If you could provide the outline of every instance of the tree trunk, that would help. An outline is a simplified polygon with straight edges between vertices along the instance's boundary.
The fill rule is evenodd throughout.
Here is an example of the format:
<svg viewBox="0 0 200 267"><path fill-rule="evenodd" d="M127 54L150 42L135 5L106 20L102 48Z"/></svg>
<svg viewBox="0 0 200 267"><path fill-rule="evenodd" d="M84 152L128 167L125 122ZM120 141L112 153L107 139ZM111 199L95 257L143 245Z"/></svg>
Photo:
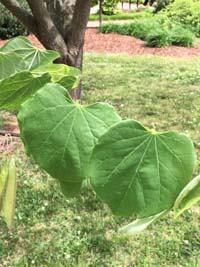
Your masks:
<svg viewBox="0 0 200 267"><path fill-rule="evenodd" d="M30 13L22 8L17 0L0 0L1 3L11 11L13 15L14 15L25 24L30 31L34 33L46 49L58 51L61 56L56 62L61 63L78 68L82 71L83 48L84 42L84 38L88 20L89 19L90 5L91 0L27 0L32 13ZM81 94L81 82L74 95L75 98L80 98Z"/></svg>

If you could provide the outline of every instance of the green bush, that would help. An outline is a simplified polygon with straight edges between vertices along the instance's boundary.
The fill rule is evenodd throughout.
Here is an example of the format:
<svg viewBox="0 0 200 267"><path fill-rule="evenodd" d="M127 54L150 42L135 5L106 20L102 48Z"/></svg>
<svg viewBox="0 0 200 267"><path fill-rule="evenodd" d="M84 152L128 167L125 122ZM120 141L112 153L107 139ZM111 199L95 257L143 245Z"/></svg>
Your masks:
<svg viewBox="0 0 200 267"><path fill-rule="evenodd" d="M146 40L146 38L149 32L152 31L153 31L160 27L159 23L156 20L152 19L144 19L142 20L138 20L134 23L130 24L129 30L130 34L128 35L135 36L137 38L144 40Z"/></svg>
<svg viewBox="0 0 200 267"><path fill-rule="evenodd" d="M27 35L28 33L28 31L20 21L15 17L1 4L0 5L0 15L1 13L0 20L0 39L7 39L20 35ZM21 0L20 3L21 4L25 7L26 7L26 2Z"/></svg>
<svg viewBox="0 0 200 267"><path fill-rule="evenodd" d="M119 2L119 0L104 0L103 3L103 13L107 15L111 15L114 14L117 7L117 5Z"/></svg>
<svg viewBox="0 0 200 267"><path fill-rule="evenodd" d="M169 19L171 21L175 23L183 24L184 25L194 32L197 36L200 36L200 1L186 0L175 0L174 2L167 6L165 10L162 11L164 15L166 15Z"/></svg>
<svg viewBox="0 0 200 267"><path fill-rule="evenodd" d="M188 47L194 47L196 43L196 38L194 34L190 30L186 29L179 25L175 25L172 29L170 33L171 44L172 43L174 45Z"/></svg>
<svg viewBox="0 0 200 267"><path fill-rule="evenodd" d="M172 44L180 46L192 47L195 45L196 39L195 35L188 29L186 29L181 25L172 23L167 19L163 16L157 16L150 19L145 19L137 20L131 23L120 24L108 23L102 25L101 30L102 33L117 33L119 34L133 36L142 40L146 41L146 45L152 47L159 47L168 46Z"/></svg>
<svg viewBox="0 0 200 267"><path fill-rule="evenodd" d="M101 30L102 33L116 33L124 35L128 35L136 37L140 39L145 40L146 37L149 32L150 31L160 26L155 20L151 19L140 19L142 20L137 20L131 23L119 24L110 24L112 23L104 24L102 25Z"/></svg>
<svg viewBox="0 0 200 267"><path fill-rule="evenodd" d="M156 28L156 30L151 30L147 35L145 39L146 41L146 45L150 47L163 47L171 45L170 35L168 31L167 31L162 28Z"/></svg>

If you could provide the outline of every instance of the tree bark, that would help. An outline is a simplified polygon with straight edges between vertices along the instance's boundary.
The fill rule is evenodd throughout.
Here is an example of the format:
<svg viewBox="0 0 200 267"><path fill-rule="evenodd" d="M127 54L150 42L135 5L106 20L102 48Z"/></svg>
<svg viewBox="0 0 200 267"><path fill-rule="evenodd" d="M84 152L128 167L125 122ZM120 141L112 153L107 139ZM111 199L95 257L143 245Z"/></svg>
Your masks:
<svg viewBox="0 0 200 267"><path fill-rule="evenodd" d="M27 0L29 6L31 10L31 13L21 7L17 0L0 0L3 5L10 10L12 14L16 16L29 30L34 33L45 48L57 51L62 56L57 61L57 62L66 64L70 66L76 67L82 70L83 48L84 42L84 38L88 20L89 19L90 5L91 0ZM75 94L75 98L80 98L81 92L81 83Z"/></svg>

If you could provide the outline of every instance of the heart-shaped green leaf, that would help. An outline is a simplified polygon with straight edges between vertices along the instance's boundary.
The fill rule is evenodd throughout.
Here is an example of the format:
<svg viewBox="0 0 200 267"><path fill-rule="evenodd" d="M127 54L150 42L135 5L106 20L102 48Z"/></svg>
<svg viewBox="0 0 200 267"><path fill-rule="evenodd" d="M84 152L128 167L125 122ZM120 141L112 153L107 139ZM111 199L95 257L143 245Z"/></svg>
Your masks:
<svg viewBox="0 0 200 267"><path fill-rule="evenodd" d="M76 87L77 87L78 84L80 80L80 70L76 68L72 67L62 64L50 64L46 66L45 66L35 69L32 73L35 75L41 75L48 72L51 77L51 81L57 83L61 84L63 86L68 90L70 90Z"/></svg>
<svg viewBox="0 0 200 267"><path fill-rule="evenodd" d="M7 53L8 52L4 52L6 53L0 52L0 80L4 79L8 77L13 74L17 73L18 72L26 69L25 63L24 63L22 58L13 52Z"/></svg>
<svg viewBox="0 0 200 267"><path fill-rule="evenodd" d="M66 89L58 84L46 84L42 89L41 89L30 99L23 104L18 115L21 135L23 141L29 154L31 154L39 165L55 178L67 182L80 182L88 176L88 165L91 152L99 137L108 130L108 128L120 120L120 118L116 113L113 108L107 104L99 103L88 106L82 106L78 103L74 103L69 96Z"/></svg>
<svg viewBox="0 0 200 267"><path fill-rule="evenodd" d="M5 79L0 81L0 108L5 109L18 109L22 103L35 93L35 92L45 84L50 81L51 77L47 74L45 74L40 77L34 77L31 73L27 71L23 71L13 75Z"/></svg>
<svg viewBox="0 0 200 267"><path fill-rule="evenodd" d="M158 133L149 130L134 120L127 120L118 123L109 130L100 138L99 142L95 147L91 158L90 169L90 174L92 185L97 193L110 207L115 214L125 216L137 215L141 218L149 217L172 207L177 196L183 188L191 179L195 163L195 153L191 140L184 135L173 131L170 132Z"/></svg>
<svg viewBox="0 0 200 267"><path fill-rule="evenodd" d="M32 70L40 66L45 65L51 63L56 59L60 57L60 56L57 52L49 50L43 50L33 46L31 42L27 39L23 37L20 36L12 39L9 41L2 47L0 49L1 52L14 52L23 58L26 65L26 69L28 70Z"/></svg>
<svg viewBox="0 0 200 267"><path fill-rule="evenodd" d="M175 216L177 217L181 214L187 209L188 209L193 205L200 201L200 175L191 180L183 189L177 198L174 205Z"/></svg>

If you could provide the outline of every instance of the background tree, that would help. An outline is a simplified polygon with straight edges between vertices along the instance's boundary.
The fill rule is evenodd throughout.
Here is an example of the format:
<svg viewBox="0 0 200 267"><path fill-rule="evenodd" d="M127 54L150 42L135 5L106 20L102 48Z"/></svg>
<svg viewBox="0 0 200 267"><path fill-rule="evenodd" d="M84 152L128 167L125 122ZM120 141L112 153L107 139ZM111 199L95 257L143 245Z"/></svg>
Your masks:
<svg viewBox="0 0 200 267"><path fill-rule="evenodd" d="M58 63L62 63L82 69L82 62L84 39L85 31L89 17L91 0L26 0L30 9L30 11L21 6L17 0L0 0L3 5L27 27L29 31L36 35L36 36L46 49L56 50L61 56ZM76 92L76 97L79 98L81 93L81 85Z"/></svg>

